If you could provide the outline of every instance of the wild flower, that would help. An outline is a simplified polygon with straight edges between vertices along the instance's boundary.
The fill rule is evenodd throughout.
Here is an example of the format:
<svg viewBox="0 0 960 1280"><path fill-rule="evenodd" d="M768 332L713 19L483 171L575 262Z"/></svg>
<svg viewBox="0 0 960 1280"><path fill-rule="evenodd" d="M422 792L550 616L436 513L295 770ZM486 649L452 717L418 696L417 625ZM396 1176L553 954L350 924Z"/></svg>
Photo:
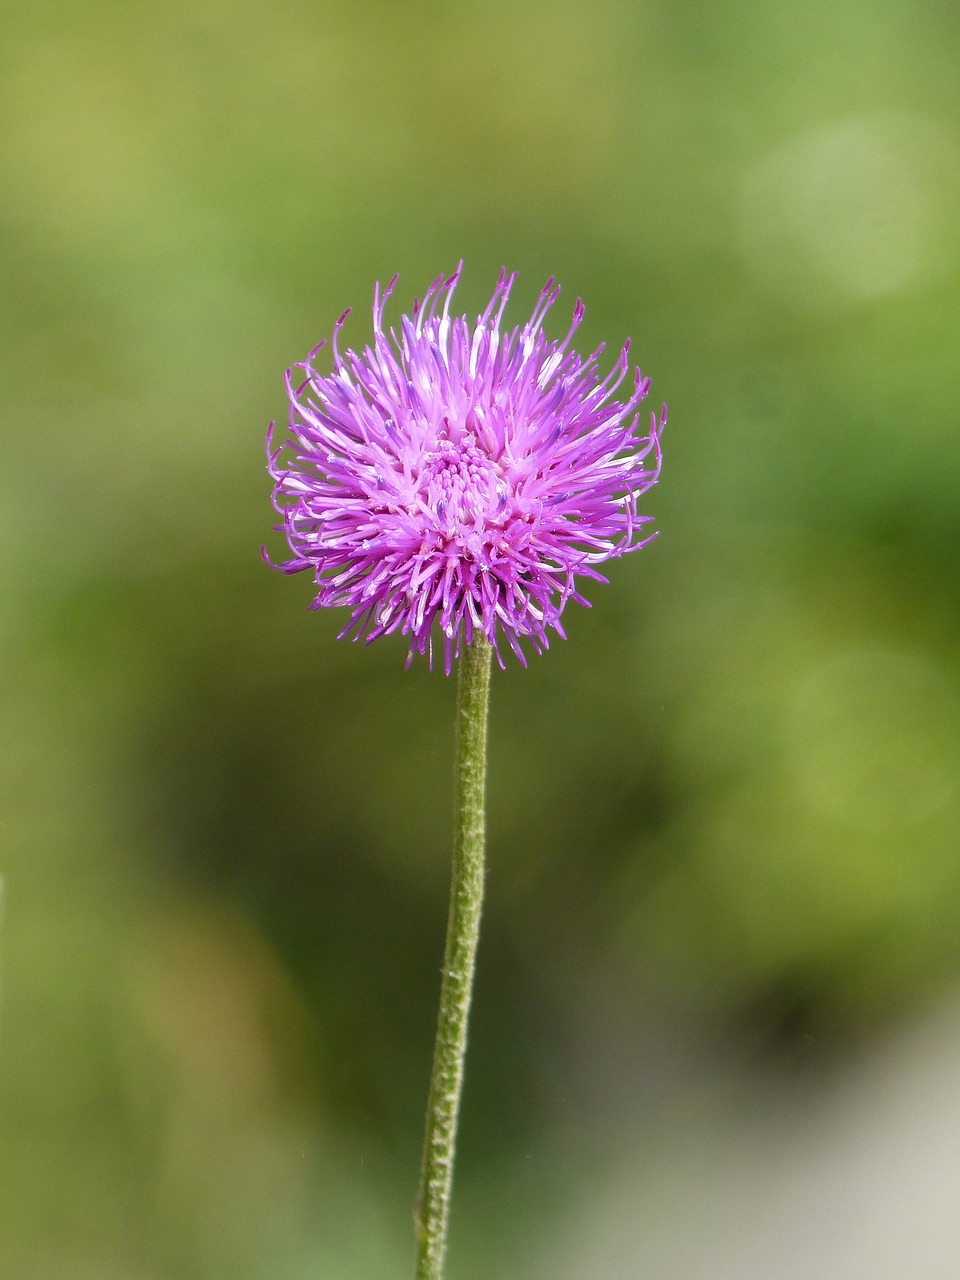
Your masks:
<svg viewBox="0 0 960 1280"><path fill-rule="evenodd" d="M585 310L578 298L568 333L561 342L547 340L542 325L560 290L552 278L545 286L527 324L503 331L503 316L516 275L502 272L489 305L474 324L449 312L462 264L452 276L438 276L398 327L385 330L384 311L398 278L373 293L373 341L360 352L337 348L346 311L333 327L331 372L321 374L314 363L325 342L286 374L290 439L275 450L272 426L267 438L268 468L292 557L276 567L289 574L312 571L318 590L312 607L346 607L351 617L342 633L370 641L397 632L410 637L409 663L417 652L432 657L435 638L442 643L444 670L477 633L492 644L502 667L502 638L525 666L522 637L538 652L548 647L548 629L564 636L560 615L570 599L586 606L577 579L605 580L597 566L650 542L649 516L638 513L637 500L658 480L666 408L651 415L649 434L638 434L639 408L651 383L636 367L628 395L616 397L630 370L628 340L605 378L597 371L603 345L584 359L570 347Z"/></svg>

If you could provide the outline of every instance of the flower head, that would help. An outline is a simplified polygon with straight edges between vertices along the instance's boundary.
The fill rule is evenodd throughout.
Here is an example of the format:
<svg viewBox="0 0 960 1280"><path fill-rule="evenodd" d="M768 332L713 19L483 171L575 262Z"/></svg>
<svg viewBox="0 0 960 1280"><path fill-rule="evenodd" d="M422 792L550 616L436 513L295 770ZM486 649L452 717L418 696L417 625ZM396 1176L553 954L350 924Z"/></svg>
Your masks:
<svg viewBox="0 0 960 1280"><path fill-rule="evenodd" d="M548 646L548 627L564 636L560 616L569 599L587 605L577 589L577 578L605 580L596 566L650 541L636 501L658 479L665 412L651 415L650 434L638 435L638 408L651 384L636 368L630 394L614 398L629 371L629 341L604 379L596 368L603 346L584 360L569 346L585 310L578 298L569 332L562 342L548 341L541 326L560 289L549 280L527 324L504 332L500 324L516 276L502 272L492 299L474 325L449 313L460 267L450 278L438 277L396 329L384 330L384 309L398 279L374 293L372 346L340 353L336 340L349 311L333 328L331 373L320 374L313 363L322 343L285 377L289 399L289 457L267 437L268 467L292 558L275 567L287 573L313 571L318 591L312 607L345 606L352 612L344 632L371 640L397 631L410 637L409 663L415 653L433 655L433 637L442 639L445 671L460 648L479 632L498 650L502 637L525 666L519 639L526 636L537 653Z"/></svg>

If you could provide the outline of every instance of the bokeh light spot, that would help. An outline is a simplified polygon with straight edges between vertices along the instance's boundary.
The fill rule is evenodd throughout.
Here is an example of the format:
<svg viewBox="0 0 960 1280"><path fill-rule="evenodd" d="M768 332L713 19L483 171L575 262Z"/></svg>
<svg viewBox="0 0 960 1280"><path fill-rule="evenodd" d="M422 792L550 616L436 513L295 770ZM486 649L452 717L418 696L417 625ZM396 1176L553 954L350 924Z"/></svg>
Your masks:
<svg viewBox="0 0 960 1280"><path fill-rule="evenodd" d="M920 116L889 111L835 122L803 133L767 153L747 176L740 197L741 244L747 261L762 284L792 303L819 309L884 297L942 273L954 255L946 234L948 196L936 176L956 170L955 148L935 124Z"/></svg>
<svg viewBox="0 0 960 1280"><path fill-rule="evenodd" d="M960 777L960 700L953 684L944 673L918 653L878 651L848 651L817 670L803 686L794 703L789 725L790 748L797 781L808 802L821 812L876 832L912 825L932 815L948 802Z"/></svg>

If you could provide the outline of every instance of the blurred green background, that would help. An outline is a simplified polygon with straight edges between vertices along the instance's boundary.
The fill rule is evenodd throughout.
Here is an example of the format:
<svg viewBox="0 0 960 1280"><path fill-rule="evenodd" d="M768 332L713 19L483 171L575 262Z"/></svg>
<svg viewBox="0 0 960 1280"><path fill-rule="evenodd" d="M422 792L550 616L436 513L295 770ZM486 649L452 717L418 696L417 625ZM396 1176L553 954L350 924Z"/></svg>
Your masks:
<svg viewBox="0 0 960 1280"><path fill-rule="evenodd" d="M551 1242L626 1169L684 1149L701 1172L720 1116L734 1148L763 1098L775 1119L944 1000L960 973L960 442L956 389L960 334L960 10L928 0L757 3L310 4L215 0L173 4L6 2L0 15L0 392L6 438L2 475L0 867L5 883L0 1081L0 1276L14 1280L362 1280L411 1274L411 1218L447 897L453 681L403 664L405 643L336 644L342 616L309 614L310 584L262 568L261 542L278 558L261 443L268 421L286 416L282 377L352 304L347 341L364 343L374 280L401 273L396 312L464 257L459 309L482 310L502 264L521 272L508 318L521 323L549 274L565 287L548 329L561 337L577 294L588 304L580 349L625 338L670 409L662 483L645 500L663 535L567 612L569 642L494 677L489 894L467 1083L450 1262L451 1280L565 1275ZM601 1250L579 1275L688 1276L694 1264L637 1258L622 1271ZM715 1190L702 1174L670 1209L685 1231ZM616 1221L662 1213L640 1190Z"/></svg>

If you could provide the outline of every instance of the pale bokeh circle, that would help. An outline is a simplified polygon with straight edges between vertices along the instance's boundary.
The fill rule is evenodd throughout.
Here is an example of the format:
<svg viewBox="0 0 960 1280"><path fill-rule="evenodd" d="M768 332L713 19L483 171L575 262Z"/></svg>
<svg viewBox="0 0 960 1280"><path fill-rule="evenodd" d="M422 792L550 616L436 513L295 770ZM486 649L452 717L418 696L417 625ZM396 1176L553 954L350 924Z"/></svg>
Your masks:
<svg viewBox="0 0 960 1280"><path fill-rule="evenodd" d="M944 671L918 653L860 649L842 654L815 671L805 682L794 700L788 719L788 750L801 792L814 808L831 816L876 832L911 825L931 816L950 800L960 779L960 696L954 683Z"/></svg>
<svg viewBox="0 0 960 1280"><path fill-rule="evenodd" d="M743 255L760 281L789 301L809 307L833 306L887 296L943 272L955 256L950 228L952 203L948 175L957 171L957 148L934 122L910 113L879 112L838 121L797 135L766 154L746 176L740 193L739 222Z"/></svg>

